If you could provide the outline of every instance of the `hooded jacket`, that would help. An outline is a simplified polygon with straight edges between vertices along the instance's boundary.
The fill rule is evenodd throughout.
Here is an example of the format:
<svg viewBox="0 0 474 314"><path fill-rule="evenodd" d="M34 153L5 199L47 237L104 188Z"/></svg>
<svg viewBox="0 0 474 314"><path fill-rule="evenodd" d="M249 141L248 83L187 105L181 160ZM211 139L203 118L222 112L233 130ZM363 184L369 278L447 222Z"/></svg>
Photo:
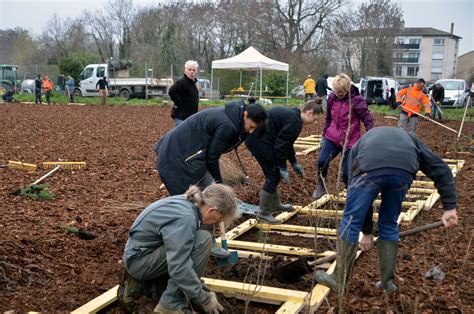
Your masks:
<svg viewBox="0 0 474 314"><path fill-rule="evenodd" d="M159 142L155 148L157 155L157 162L156 166L165 185L172 195L184 193L192 184L198 184L209 171L216 182L222 181L221 173L219 167L219 159L222 154L231 150L236 147L248 136L244 131L243 122L244 102L236 101L227 104L223 107L211 108L194 114L177 127L169 131Z"/></svg>
<svg viewBox="0 0 474 314"><path fill-rule="evenodd" d="M338 99L334 93L329 95L327 103L327 110L323 132L323 136L330 140L335 144L342 147L345 144L346 132L349 121L349 100L348 96L342 99ZM352 104L351 121L351 126L349 132L347 147L349 150L357 141L361 136L360 122L364 124L366 131L370 130L374 125L372 116L365 101L355 86L351 85L351 92L350 90Z"/></svg>

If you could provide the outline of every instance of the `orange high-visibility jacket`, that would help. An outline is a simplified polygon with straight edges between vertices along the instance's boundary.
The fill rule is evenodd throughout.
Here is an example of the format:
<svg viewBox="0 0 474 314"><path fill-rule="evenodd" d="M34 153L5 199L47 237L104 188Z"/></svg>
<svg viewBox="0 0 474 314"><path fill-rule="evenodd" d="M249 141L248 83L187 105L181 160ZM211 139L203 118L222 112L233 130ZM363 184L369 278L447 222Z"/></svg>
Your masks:
<svg viewBox="0 0 474 314"><path fill-rule="evenodd" d="M315 82L312 78L307 78L309 79L305 80L304 85L305 93L308 94L314 94L315 92L316 83Z"/></svg>
<svg viewBox="0 0 474 314"><path fill-rule="evenodd" d="M397 94L396 101L401 103L403 98L402 110L408 113L409 118L413 113L403 108L404 107L413 111L419 114L421 109L421 105L423 104L425 113L431 113L430 103L428 97L422 92L424 91L414 87L409 87L399 91Z"/></svg>
<svg viewBox="0 0 474 314"><path fill-rule="evenodd" d="M49 80L43 80L43 87L45 91L51 91L53 89L53 85L51 81Z"/></svg>

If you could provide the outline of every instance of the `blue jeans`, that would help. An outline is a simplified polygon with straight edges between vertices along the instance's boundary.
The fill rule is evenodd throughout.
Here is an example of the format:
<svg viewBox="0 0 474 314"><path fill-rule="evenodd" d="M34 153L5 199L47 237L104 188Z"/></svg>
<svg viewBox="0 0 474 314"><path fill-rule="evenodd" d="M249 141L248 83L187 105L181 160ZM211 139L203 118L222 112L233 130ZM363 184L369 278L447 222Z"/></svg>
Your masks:
<svg viewBox="0 0 474 314"><path fill-rule="evenodd" d="M362 174L353 178L349 187L341 225L338 232L340 237L344 240L353 243L358 243L358 238L368 210L380 191L382 200L379 210L378 229L380 240L399 241L397 220L400 214L403 200L411 184L412 180L402 177L394 175L382 175L368 178L367 174Z"/></svg>
<svg viewBox="0 0 474 314"><path fill-rule="evenodd" d="M319 157L317 163L318 172L324 177L326 178L329 167L330 162L340 153L342 152L343 147L338 145L337 145L325 137L323 137L322 142L322 146ZM343 161L342 166L343 166L342 177L344 183L347 187L348 175L348 157L350 150L346 148L345 153L343 157Z"/></svg>

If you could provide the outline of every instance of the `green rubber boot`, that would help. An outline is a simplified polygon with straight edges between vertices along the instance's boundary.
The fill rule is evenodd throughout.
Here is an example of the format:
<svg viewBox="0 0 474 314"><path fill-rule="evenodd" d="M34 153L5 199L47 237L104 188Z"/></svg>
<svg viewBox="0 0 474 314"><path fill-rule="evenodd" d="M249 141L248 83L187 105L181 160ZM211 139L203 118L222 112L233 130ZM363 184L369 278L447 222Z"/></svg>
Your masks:
<svg viewBox="0 0 474 314"><path fill-rule="evenodd" d="M291 204L282 204L279 196L278 189L274 195L274 208L278 211L292 211L293 209L293 205Z"/></svg>
<svg viewBox="0 0 474 314"><path fill-rule="evenodd" d="M133 313L137 311L137 305L136 301L142 296L144 285L144 283L132 277L124 267L122 272L122 276L121 281L119 287L117 291L117 297L119 302L123 309L127 313Z"/></svg>
<svg viewBox="0 0 474 314"><path fill-rule="evenodd" d="M260 209L257 214L256 217L258 220L264 223L273 224L279 224L282 222L279 220L274 218L272 215L273 212L277 211L277 210L274 205L275 201L274 202L275 195L262 190L260 194Z"/></svg>
<svg viewBox="0 0 474 314"><path fill-rule="evenodd" d="M377 240L377 246L379 261L381 280L376 283L376 287L383 290L387 293L392 293L398 290L398 287L393 282L395 274L396 260L399 242L397 241Z"/></svg>
<svg viewBox="0 0 474 314"><path fill-rule="evenodd" d="M326 272L320 270L316 271L315 275L315 279L317 282L330 288L335 292L339 294L343 290L339 288L341 287L346 288L352 271L356 256L357 244L353 244L349 242L338 239L338 249L336 265L335 271L331 274L327 274Z"/></svg>

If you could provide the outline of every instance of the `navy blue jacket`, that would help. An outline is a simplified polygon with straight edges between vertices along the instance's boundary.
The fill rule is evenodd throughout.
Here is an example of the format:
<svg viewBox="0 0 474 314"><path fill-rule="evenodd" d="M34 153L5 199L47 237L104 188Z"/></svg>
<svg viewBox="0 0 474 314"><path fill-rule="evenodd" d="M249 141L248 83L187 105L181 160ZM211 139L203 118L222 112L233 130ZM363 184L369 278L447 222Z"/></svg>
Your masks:
<svg viewBox="0 0 474 314"><path fill-rule="evenodd" d="M231 150L236 147L248 136L244 131L243 122L244 102L236 101L227 104L223 107L210 108L194 114L177 127L169 131L159 142L155 148L157 155L157 169L169 192L173 195L184 193L191 185L196 184L209 172L217 183L222 181L221 173L219 167L219 159L222 154Z"/></svg>

